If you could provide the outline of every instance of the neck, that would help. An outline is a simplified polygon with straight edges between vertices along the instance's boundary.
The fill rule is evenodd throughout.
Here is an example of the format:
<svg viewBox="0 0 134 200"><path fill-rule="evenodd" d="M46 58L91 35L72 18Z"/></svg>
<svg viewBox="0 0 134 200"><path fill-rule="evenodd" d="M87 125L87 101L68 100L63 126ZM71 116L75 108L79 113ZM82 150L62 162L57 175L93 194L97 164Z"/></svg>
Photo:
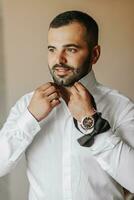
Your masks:
<svg viewBox="0 0 134 200"><path fill-rule="evenodd" d="M64 87L60 86L60 91L62 99L63 98L66 103L67 104L68 104L70 97L71 94L70 89L72 87Z"/></svg>

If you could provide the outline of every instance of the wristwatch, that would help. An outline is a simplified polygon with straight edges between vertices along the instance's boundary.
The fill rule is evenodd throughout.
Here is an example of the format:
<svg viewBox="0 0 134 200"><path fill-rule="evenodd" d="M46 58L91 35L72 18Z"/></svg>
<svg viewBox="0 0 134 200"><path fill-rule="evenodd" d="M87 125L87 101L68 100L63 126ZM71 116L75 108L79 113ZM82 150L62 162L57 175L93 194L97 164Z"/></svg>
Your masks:
<svg viewBox="0 0 134 200"><path fill-rule="evenodd" d="M95 120L93 116L87 116L83 117L80 123L81 127L85 130L87 131L93 128L94 126Z"/></svg>
<svg viewBox="0 0 134 200"><path fill-rule="evenodd" d="M92 116L87 116L83 117L80 123L80 125L85 131L90 132L90 130L93 130L96 122L100 116L101 114L100 113L96 111Z"/></svg>

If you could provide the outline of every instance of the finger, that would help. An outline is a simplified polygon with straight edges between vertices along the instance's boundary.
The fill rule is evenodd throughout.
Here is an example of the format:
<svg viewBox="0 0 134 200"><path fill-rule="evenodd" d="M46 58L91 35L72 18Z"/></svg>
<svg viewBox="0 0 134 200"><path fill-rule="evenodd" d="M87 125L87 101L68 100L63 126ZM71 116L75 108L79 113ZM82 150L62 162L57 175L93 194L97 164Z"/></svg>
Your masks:
<svg viewBox="0 0 134 200"><path fill-rule="evenodd" d="M70 89L70 90L73 95L77 95L78 93L78 92L77 88L73 85Z"/></svg>
<svg viewBox="0 0 134 200"><path fill-rule="evenodd" d="M84 85L79 82L77 82L74 84L77 89L79 92L79 93L83 95L88 94L90 96L90 100L94 108L97 109L96 104L94 98L90 92L83 86Z"/></svg>
<svg viewBox="0 0 134 200"><path fill-rule="evenodd" d="M75 82L74 84L78 91L81 90L85 90L86 89L84 85L83 84L79 82Z"/></svg>
<svg viewBox="0 0 134 200"><path fill-rule="evenodd" d="M59 99L55 99L51 101L51 105L53 108L58 105L60 104L60 100Z"/></svg>
<svg viewBox="0 0 134 200"><path fill-rule="evenodd" d="M55 83L49 82L47 83L46 83L37 88L37 90L42 91L44 91L48 89L49 87L54 86L55 86Z"/></svg>
<svg viewBox="0 0 134 200"><path fill-rule="evenodd" d="M79 93L84 95L88 93L89 94L90 94L88 90L84 87L85 86L80 83L81 82L77 82L74 84L77 89Z"/></svg>
<svg viewBox="0 0 134 200"><path fill-rule="evenodd" d="M47 98L50 102L55 99L59 99L59 94L55 92L55 93L52 94L47 97Z"/></svg>
<svg viewBox="0 0 134 200"><path fill-rule="evenodd" d="M58 89L54 86L52 86L48 88L44 91L43 92L45 96L48 96L56 92L59 94L60 93Z"/></svg>

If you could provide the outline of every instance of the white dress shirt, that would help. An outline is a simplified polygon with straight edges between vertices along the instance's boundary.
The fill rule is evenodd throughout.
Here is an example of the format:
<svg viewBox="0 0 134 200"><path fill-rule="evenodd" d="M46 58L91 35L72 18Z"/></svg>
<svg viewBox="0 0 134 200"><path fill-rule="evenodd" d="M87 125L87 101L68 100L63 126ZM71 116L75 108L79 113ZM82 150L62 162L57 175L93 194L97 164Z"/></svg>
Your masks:
<svg viewBox="0 0 134 200"><path fill-rule="evenodd" d="M111 128L109 131L98 135L95 138L94 144L90 147L83 147L78 144L77 139L82 136L82 133L76 129L70 112L64 100L61 100L61 104L52 110L48 117L43 120L39 123L36 120L29 112L27 108L33 93L28 94L21 98L11 110L10 114L0 133L0 176L2 176L9 172L17 163L21 158L23 153L25 153L27 162L27 174L30 186L29 191L29 200L123 200L124 198L123 187L133 193L134 193L134 104L126 97L125 97L116 91L103 86L96 81L93 70L87 75L81 79L81 81L94 97L96 102L98 111L102 113L102 117L109 121Z"/></svg>

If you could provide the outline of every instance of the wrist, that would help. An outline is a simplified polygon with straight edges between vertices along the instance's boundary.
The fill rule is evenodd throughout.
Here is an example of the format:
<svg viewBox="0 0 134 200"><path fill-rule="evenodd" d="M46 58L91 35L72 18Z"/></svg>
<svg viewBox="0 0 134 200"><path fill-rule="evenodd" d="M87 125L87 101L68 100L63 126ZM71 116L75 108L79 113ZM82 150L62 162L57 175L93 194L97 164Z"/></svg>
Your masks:
<svg viewBox="0 0 134 200"><path fill-rule="evenodd" d="M82 120L83 119L86 117L92 117L96 112L97 114L97 109L96 111L93 107L92 109L89 110L89 109L80 116L79 119L77 119L80 123Z"/></svg>
<svg viewBox="0 0 134 200"><path fill-rule="evenodd" d="M39 122L41 121L41 118L38 113L31 109L29 105L27 108L30 114Z"/></svg>
<svg viewBox="0 0 134 200"><path fill-rule="evenodd" d="M94 107L92 108L86 112L85 116L93 116L97 111ZM83 117L84 117L84 116L83 115Z"/></svg>

